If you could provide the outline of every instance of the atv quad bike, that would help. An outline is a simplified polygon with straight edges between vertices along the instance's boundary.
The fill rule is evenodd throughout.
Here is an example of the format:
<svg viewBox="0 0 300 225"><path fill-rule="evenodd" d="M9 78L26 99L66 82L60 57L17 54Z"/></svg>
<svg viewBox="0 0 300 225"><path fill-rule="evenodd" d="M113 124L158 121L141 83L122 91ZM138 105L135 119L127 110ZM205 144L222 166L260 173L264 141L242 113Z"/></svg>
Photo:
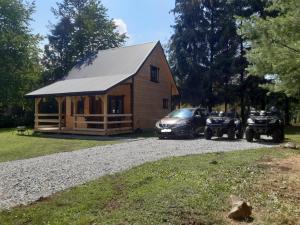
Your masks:
<svg viewBox="0 0 300 225"><path fill-rule="evenodd" d="M209 140L214 136L216 136L220 138L225 134L229 135L228 136L228 139L234 140L235 138L240 139L244 138L243 137L243 133L242 126L240 119L237 118L234 113L225 113L222 112L218 113L212 113L210 117L207 119L206 124L204 135L207 140Z"/></svg>
<svg viewBox="0 0 300 225"><path fill-rule="evenodd" d="M283 121L277 113L262 111L260 112L251 112L250 116L247 121L247 125L245 133L246 135L246 140L251 143L254 139L259 140L261 135L265 135L273 137L272 138L274 143L280 143L284 141L284 123Z"/></svg>

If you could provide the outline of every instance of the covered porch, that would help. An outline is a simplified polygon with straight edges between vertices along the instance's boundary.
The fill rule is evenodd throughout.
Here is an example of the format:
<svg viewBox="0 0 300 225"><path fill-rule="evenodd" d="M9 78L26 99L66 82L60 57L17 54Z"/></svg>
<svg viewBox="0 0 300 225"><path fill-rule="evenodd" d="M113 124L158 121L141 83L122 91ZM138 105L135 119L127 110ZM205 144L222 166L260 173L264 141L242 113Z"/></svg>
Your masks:
<svg viewBox="0 0 300 225"><path fill-rule="evenodd" d="M35 97L35 125L34 130L38 132L49 133L84 134L85 135L110 135L128 133L132 133L134 129L133 124L133 110L131 90L130 85L121 85L110 92L105 94L78 96L51 96Z"/></svg>

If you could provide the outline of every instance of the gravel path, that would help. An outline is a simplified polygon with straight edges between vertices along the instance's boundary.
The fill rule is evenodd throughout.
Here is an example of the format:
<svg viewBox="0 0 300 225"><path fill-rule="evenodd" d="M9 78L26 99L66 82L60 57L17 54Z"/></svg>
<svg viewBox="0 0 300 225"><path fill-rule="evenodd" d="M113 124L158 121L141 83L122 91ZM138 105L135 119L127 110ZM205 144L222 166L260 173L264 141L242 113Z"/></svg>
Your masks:
<svg viewBox="0 0 300 225"><path fill-rule="evenodd" d="M97 147L73 152L61 153L30 159L4 163L0 163L0 209L6 209L23 204L25 205L35 201L42 197L47 197L59 191L94 180L104 175L113 173L128 169L146 162L158 160L167 157L214 152L240 150L259 148L269 146L268 144L248 143L244 140L239 141L217 140L208 141L203 139L191 140L159 140L155 137L141 140L106 146Z"/></svg>

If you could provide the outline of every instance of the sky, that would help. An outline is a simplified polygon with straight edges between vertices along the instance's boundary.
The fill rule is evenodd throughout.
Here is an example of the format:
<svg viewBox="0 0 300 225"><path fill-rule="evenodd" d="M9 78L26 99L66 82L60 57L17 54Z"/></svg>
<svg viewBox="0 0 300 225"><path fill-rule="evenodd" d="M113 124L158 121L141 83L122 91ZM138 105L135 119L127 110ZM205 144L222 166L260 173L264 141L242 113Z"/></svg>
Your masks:
<svg viewBox="0 0 300 225"><path fill-rule="evenodd" d="M175 0L102 0L103 5L108 9L108 16L114 20L120 32L127 33L128 39L126 44L128 45L139 44L154 41L160 41L164 44L166 44L172 34L172 29L171 27L174 23L174 16L170 11L174 8ZM49 23L55 24L56 20L51 11L51 7L56 7L56 2L60 1L62 0L36 0L36 11L33 16L32 28L34 33L38 33L45 36L49 33Z"/></svg>

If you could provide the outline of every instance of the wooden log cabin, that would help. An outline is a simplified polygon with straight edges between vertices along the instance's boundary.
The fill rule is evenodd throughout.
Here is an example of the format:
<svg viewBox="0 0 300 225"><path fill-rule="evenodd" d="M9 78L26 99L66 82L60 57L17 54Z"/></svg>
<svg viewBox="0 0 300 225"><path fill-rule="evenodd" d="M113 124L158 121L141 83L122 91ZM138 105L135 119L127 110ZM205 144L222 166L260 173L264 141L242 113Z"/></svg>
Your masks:
<svg viewBox="0 0 300 225"><path fill-rule="evenodd" d="M170 112L173 104L172 99L179 94L172 74L160 42L104 50L99 52L94 59L85 62L80 65L75 66L63 80L57 82L25 95L35 99L35 131L50 133L64 133L98 135L109 135L133 132L138 129L144 130L154 128L155 122ZM51 109L51 113L46 111L53 102L57 105ZM53 108L57 109L53 113Z"/></svg>

